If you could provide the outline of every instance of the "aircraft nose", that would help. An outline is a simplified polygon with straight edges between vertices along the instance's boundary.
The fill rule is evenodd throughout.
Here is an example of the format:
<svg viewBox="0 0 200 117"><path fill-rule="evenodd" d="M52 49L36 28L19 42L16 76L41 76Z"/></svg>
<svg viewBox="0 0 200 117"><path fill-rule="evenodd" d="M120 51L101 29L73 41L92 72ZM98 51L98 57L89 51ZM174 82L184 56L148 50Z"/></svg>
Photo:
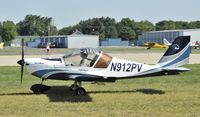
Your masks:
<svg viewBox="0 0 200 117"><path fill-rule="evenodd" d="M22 59L17 62L17 63L22 66L24 65L24 60Z"/></svg>

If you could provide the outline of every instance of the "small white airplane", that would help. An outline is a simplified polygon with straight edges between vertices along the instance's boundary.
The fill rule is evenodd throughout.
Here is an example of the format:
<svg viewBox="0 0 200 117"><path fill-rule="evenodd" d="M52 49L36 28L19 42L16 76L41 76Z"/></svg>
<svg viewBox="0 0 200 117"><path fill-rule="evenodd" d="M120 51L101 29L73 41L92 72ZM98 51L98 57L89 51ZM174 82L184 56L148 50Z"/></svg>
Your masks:
<svg viewBox="0 0 200 117"><path fill-rule="evenodd" d="M196 41L195 43L191 43L191 46L195 49L196 49L200 48L200 41Z"/></svg>
<svg viewBox="0 0 200 117"><path fill-rule="evenodd" d="M81 82L114 82L117 80L129 79L134 78L139 78L143 77L147 78L149 76L156 76L172 74L177 74L181 72L189 71L190 69L179 67L189 62L189 56L191 52L190 40L190 36L182 36L176 38L172 44L161 58L157 64L153 65L149 65L142 63L131 61L119 59L115 57L111 57L110 55L106 54L102 51L96 49L88 48L79 49L66 54L64 56L57 58L32 58L24 59L24 43L22 39L22 59L17 62L21 65L21 84L23 77L23 67L26 66L29 72L33 75L37 77L41 78L42 82L49 79L56 80L74 80L74 84L70 85L70 89L75 92L76 95L86 95L86 90L82 87ZM32 92L37 94L42 93L50 89L50 87L45 85L41 84L36 84L31 87Z"/></svg>
<svg viewBox="0 0 200 117"><path fill-rule="evenodd" d="M191 45L190 46L195 49L199 47L200 47L200 44L198 43L199 41L194 42L196 43L191 43ZM171 44L165 37L163 40L164 45L170 46Z"/></svg>

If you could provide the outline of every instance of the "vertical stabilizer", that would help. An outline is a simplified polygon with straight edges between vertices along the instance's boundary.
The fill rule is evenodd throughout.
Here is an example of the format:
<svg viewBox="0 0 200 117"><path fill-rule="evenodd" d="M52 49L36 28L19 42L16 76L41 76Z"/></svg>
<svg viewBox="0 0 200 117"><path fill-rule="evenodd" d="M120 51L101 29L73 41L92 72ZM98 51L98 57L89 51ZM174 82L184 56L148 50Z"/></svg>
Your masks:
<svg viewBox="0 0 200 117"><path fill-rule="evenodd" d="M165 37L163 40L164 45L166 45L170 46L171 44Z"/></svg>
<svg viewBox="0 0 200 117"><path fill-rule="evenodd" d="M181 37L177 37L174 41L169 47L168 49L159 61L158 64L159 64L163 67L176 67L189 63L189 56L191 52L190 40L190 36L179 36Z"/></svg>

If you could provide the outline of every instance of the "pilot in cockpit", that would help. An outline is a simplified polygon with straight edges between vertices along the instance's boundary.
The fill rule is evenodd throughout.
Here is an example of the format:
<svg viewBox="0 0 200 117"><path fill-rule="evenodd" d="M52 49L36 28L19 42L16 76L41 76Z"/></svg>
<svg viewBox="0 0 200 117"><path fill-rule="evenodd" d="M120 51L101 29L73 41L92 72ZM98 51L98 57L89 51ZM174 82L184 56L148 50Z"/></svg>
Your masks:
<svg viewBox="0 0 200 117"><path fill-rule="evenodd" d="M88 61L92 61L92 59L86 57L89 55L85 52L83 50L80 54L82 55L80 55L82 59L80 62L80 66L89 66L87 65Z"/></svg>

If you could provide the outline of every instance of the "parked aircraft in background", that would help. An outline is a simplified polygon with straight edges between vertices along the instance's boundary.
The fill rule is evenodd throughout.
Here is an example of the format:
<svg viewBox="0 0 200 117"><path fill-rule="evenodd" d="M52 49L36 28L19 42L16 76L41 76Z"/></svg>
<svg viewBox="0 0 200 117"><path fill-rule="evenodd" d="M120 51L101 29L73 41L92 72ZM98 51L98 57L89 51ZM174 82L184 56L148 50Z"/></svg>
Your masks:
<svg viewBox="0 0 200 117"><path fill-rule="evenodd" d="M195 43L191 43L192 48L196 49L200 48L200 41L196 41Z"/></svg>
<svg viewBox="0 0 200 117"><path fill-rule="evenodd" d="M147 49L156 48L168 48L170 46L166 45L162 44L164 45L162 45L156 42L148 42L144 44L145 47L146 45Z"/></svg>
<svg viewBox="0 0 200 117"><path fill-rule="evenodd" d="M196 41L195 43L191 43L191 47L195 49L200 48L200 41ZM164 44L170 46L172 44L164 38L163 40Z"/></svg>
<svg viewBox="0 0 200 117"><path fill-rule="evenodd" d="M187 64L189 60L189 56L191 52L190 41L190 36L182 36L176 38L172 44L161 58L158 63L154 65L150 65L133 61L130 61L116 58L109 55L100 50L89 48L85 48L76 50L66 54L64 56L56 58L30 58L24 59L24 43L22 40L22 59L18 61L18 64L21 65L21 84L22 82L24 65L31 74L41 79L42 83L33 85L31 89L35 94L42 93L50 89L50 87L42 84L44 80L73 80L74 82L70 87L71 90L75 92L76 95L86 95L86 90L82 86L82 82L114 82L117 80L123 80L128 79L139 78L144 77L145 78L154 76L178 74L180 72L184 72L190 70L186 68L181 67L182 65Z"/></svg>

